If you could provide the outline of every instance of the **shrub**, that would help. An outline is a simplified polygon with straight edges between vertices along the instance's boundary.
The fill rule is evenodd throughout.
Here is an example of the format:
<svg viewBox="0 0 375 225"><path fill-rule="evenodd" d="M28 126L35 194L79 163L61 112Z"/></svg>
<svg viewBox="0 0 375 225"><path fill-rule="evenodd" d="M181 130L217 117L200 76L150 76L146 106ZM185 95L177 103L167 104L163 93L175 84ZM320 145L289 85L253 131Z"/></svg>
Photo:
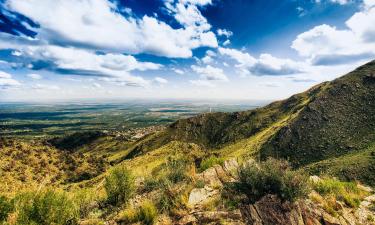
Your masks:
<svg viewBox="0 0 375 225"><path fill-rule="evenodd" d="M128 208L126 209L120 213L120 220L126 224L130 224L138 222L138 213L136 209L132 208Z"/></svg>
<svg viewBox="0 0 375 225"><path fill-rule="evenodd" d="M220 158L212 156L208 158L203 160L200 164L200 171L203 171L217 164L221 165L223 164L225 160L222 158Z"/></svg>
<svg viewBox="0 0 375 225"><path fill-rule="evenodd" d="M331 196L338 200L342 201L343 202L348 206L353 208L357 208L361 202L361 198L363 198L366 193L362 190L357 187L356 183L352 182L344 182L334 179L330 178L326 178L319 181L314 184L314 190L315 190L320 194L324 196Z"/></svg>
<svg viewBox="0 0 375 225"><path fill-rule="evenodd" d="M226 187L235 192L235 193L244 194L250 202L254 202L268 194L275 194L283 200L294 201L297 199L306 195L308 190L308 180L307 176L300 172L292 171L288 162L283 160L277 160L271 158L259 164L253 163L244 165L240 168L238 173L239 177L239 181L229 185Z"/></svg>
<svg viewBox="0 0 375 225"><path fill-rule="evenodd" d="M35 194L35 193L30 192L18 194L15 198L15 208L18 213L17 218L17 224L35 224L48 225L53 224L66 225L77 224L78 218L78 211L72 200L68 196L65 192L59 191L55 191L48 189Z"/></svg>
<svg viewBox="0 0 375 225"><path fill-rule="evenodd" d="M13 205L11 201L5 197L4 196L0 196L0 223L7 220L8 214L13 211Z"/></svg>
<svg viewBox="0 0 375 225"><path fill-rule="evenodd" d="M172 183L176 183L185 180L187 177L186 173L187 163L184 159L174 159L172 158L168 160L166 164L166 168L168 172L166 178L172 182Z"/></svg>
<svg viewBox="0 0 375 225"><path fill-rule="evenodd" d="M99 198L94 190L84 188L82 189L76 190L73 194L74 203L76 204L79 210L79 213L81 218L85 218L92 212L95 207L98 207L98 204Z"/></svg>
<svg viewBox="0 0 375 225"><path fill-rule="evenodd" d="M150 225L154 224L158 214L157 210L154 204L150 202L146 201L148 202L145 202L140 206L138 215L139 221L140 221L145 225Z"/></svg>
<svg viewBox="0 0 375 225"><path fill-rule="evenodd" d="M135 223L140 222L145 225L150 225L154 224L158 214L157 210L155 206L152 202L146 201L140 207L136 209L132 208L128 208L123 211L120 215L120 218L121 222L125 222L127 224Z"/></svg>
<svg viewBox="0 0 375 225"><path fill-rule="evenodd" d="M105 188L107 195L107 202L113 205L125 204L132 196L134 192L135 188L134 178L129 170L124 167L118 167L114 169L110 172L110 174L106 177L105 184Z"/></svg>

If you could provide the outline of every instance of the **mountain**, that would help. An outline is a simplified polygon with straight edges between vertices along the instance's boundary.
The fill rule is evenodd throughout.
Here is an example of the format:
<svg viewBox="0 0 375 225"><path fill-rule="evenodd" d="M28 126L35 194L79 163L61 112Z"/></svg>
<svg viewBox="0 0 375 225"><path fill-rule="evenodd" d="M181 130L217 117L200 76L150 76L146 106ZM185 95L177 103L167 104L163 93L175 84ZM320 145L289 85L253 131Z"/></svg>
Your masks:
<svg viewBox="0 0 375 225"><path fill-rule="evenodd" d="M130 159L158 148L172 141L178 141L197 144L210 153L226 158L230 156L241 157L253 157L264 159L271 157L288 159L296 167L302 167L314 163L315 172L320 166L319 162L325 160L336 159L337 165L342 165L339 160L356 155L365 163L355 172L349 169L356 168L356 165L348 165L346 172L341 169L334 170L335 175L346 178L351 177L350 173L361 174L364 170L366 174L374 172L375 161L372 153L375 142L375 60L360 67L346 75L330 82L325 82L315 86L307 91L293 96L285 100L275 102L261 108L242 112L228 113L207 113L191 118L179 120L169 126L163 131L146 137L135 144L122 159ZM365 180L375 185L375 176Z"/></svg>

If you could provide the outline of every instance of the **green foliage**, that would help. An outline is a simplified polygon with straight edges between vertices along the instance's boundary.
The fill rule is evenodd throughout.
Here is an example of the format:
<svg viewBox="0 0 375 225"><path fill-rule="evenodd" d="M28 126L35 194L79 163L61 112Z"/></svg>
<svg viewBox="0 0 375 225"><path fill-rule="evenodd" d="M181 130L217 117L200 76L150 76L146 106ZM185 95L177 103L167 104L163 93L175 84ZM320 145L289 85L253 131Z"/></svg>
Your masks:
<svg viewBox="0 0 375 225"><path fill-rule="evenodd" d="M135 187L134 178L130 171L124 167L115 167L106 178L104 186L107 194L107 199L108 203L115 205L126 204L133 194L135 190Z"/></svg>
<svg viewBox="0 0 375 225"><path fill-rule="evenodd" d="M9 213L13 211L13 203L7 198L3 196L0 196L0 223L4 221L6 221L7 218Z"/></svg>
<svg viewBox="0 0 375 225"><path fill-rule="evenodd" d="M222 165L223 164L225 160L223 158L219 157L212 156L208 158L203 160L200 165L200 171L203 171L217 164L220 165Z"/></svg>
<svg viewBox="0 0 375 225"><path fill-rule="evenodd" d="M158 215L158 213L157 209L153 203L148 201L141 203L141 205L137 208L128 208L121 212L120 215L120 221L124 222L128 224L135 223L139 222L144 225L150 225L154 224Z"/></svg>
<svg viewBox="0 0 375 225"><path fill-rule="evenodd" d="M95 190L84 188L77 190L74 192L72 197L75 204L76 204L79 209L79 213L81 218L85 218L97 207L100 200Z"/></svg>
<svg viewBox="0 0 375 225"><path fill-rule="evenodd" d="M268 194L275 194L283 200L294 201L306 195L308 190L307 176L299 172L293 171L287 161L279 160L271 158L259 164L254 163L249 163L242 166L239 170L239 181L228 185L228 188L236 193L244 194L250 202L254 202Z"/></svg>
<svg viewBox="0 0 375 225"><path fill-rule="evenodd" d="M22 225L36 224L45 225L57 224L62 225L68 225L77 224L78 218L78 210L72 201L65 192L59 191L55 191L48 189L36 193L32 192L21 193L15 197L15 210L18 214L17 215L17 224Z"/></svg>
<svg viewBox="0 0 375 225"><path fill-rule="evenodd" d="M158 214L158 212L154 204L148 201L146 201L140 206L139 211L139 216L138 214L139 221L140 221L145 225L150 225L154 224Z"/></svg>
<svg viewBox="0 0 375 225"><path fill-rule="evenodd" d="M361 198L363 198L365 194L365 192L357 187L356 183L352 182L344 182L334 179L330 178L326 178L314 183L313 188L320 194L324 196L329 196L333 197L338 200L343 202L348 206L354 208L358 208L361 201Z"/></svg>
<svg viewBox="0 0 375 225"><path fill-rule="evenodd" d="M187 160L183 158L181 159L169 158L165 165L165 168L167 172L166 179L167 179L173 183L176 183L185 180L187 177L186 171L188 160Z"/></svg>

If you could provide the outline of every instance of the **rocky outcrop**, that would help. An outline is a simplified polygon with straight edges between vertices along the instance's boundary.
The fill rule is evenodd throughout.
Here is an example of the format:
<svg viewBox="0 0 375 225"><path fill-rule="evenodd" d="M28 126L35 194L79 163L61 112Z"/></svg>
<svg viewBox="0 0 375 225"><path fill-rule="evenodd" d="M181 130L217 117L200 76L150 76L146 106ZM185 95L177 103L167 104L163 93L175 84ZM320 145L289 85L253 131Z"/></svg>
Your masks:
<svg viewBox="0 0 375 225"><path fill-rule="evenodd" d="M215 211L208 211L203 208L205 204L216 198L220 198L221 188L224 183L233 181L237 178L238 164L236 160L229 160L220 165L216 165L196 175L196 179L200 180L204 182L204 188L194 188L189 195L189 204L191 208L189 214L179 219L175 224L185 225L189 224L193 225L198 224L225 224L240 225L244 224L259 225L355 225L359 224L368 225L375 225L371 218L375 218L375 212L370 210L371 203L375 201L375 195L369 196L362 201L358 209L349 208L339 201L337 203L338 214L334 216L328 213L323 206L308 199L301 200L294 203L284 202L274 195L269 195L265 196L254 204L241 205L238 210L232 210L218 209ZM310 182L319 182L321 179L317 176L310 176ZM359 186L363 191L372 192L371 188L363 186ZM322 198L318 193L313 192L309 195ZM244 163L246 164L255 163L252 159Z"/></svg>

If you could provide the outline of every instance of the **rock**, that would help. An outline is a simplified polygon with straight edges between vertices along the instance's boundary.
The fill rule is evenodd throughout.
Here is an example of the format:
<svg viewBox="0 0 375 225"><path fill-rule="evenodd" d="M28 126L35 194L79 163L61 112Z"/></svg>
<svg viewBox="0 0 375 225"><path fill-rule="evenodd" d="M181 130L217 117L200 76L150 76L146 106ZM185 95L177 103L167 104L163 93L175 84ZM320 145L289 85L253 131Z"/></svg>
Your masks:
<svg viewBox="0 0 375 225"><path fill-rule="evenodd" d="M241 212L244 217L246 220L247 224L258 225L262 225L262 220L259 215L254 206L252 205L246 205L241 208Z"/></svg>
<svg viewBox="0 0 375 225"><path fill-rule="evenodd" d="M250 215L250 219L248 216L248 221L253 221L254 224L255 220L257 224L268 224L291 225L304 225L304 221L302 215L301 210L297 204L286 202L282 203L280 199L273 195L267 195L253 205L253 209L251 206L246 210L250 212L246 216ZM261 223L258 222L260 217ZM252 224L251 222L248 224Z"/></svg>
<svg viewBox="0 0 375 225"><path fill-rule="evenodd" d="M322 218L324 222L325 225L341 225L339 220L336 218L325 212L323 212Z"/></svg>
<svg viewBox="0 0 375 225"><path fill-rule="evenodd" d="M222 183L218 177L218 175L215 169L216 168L211 167L203 172L203 179L205 183L206 184L212 187L222 186Z"/></svg>
<svg viewBox="0 0 375 225"><path fill-rule="evenodd" d="M196 206L198 204L202 204L206 202L211 199L211 197L217 194L218 194L218 190L213 189L209 187L205 186L204 188L194 188L191 192L189 196L188 204L192 206Z"/></svg>
<svg viewBox="0 0 375 225"><path fill-rule="evenodd" d="M230 159L232 160L228 160L224 162L223 168L225 172L229 175L233 177L237 177L237 171L239 166L237 161L234 159Z"/></svg>
<svg viewBox="0 0 375 225"><path fill-rule="evenodd" d="M223 168L219 165L215 165L214 167L217 175L219 179L222 183L234 181L234 179L226 174Z"/></svg>

